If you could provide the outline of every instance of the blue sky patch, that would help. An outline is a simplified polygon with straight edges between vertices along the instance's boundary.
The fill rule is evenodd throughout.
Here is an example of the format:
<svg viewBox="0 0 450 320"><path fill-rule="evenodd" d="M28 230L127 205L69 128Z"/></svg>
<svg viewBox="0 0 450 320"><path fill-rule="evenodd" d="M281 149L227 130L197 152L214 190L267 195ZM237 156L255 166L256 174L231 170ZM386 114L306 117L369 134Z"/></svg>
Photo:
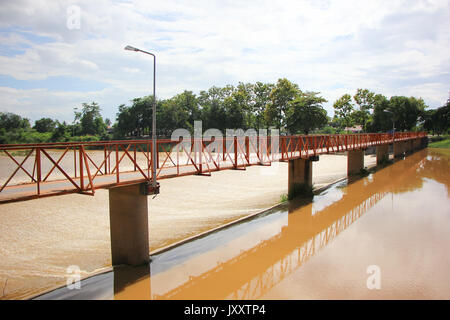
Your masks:
<svg viewBox="0 0 450 320"><path fill-rule="evenodd" d="M15 33L20 35L27 39L35 44L41 44L46 43L53 42L57 41L53 38L48 36L39 35L30 30L14 27L9 27L7 28L0 28L0 34L11 34Z"/></svg>
<svg viewBox="0 0 450 320"><path fill-rule="evenodd" d="M24 38L23 42L19 40L20 41L10 44L6 43L2 43L0 47L0 55L5 56L12 57L18 55L24 54L27 48L31 48L31 44L40 44L55 42L56 40L50 37L35 34L25 29L13 28L0 28L0 37L7 38L15 34L20 36ZM29 45L26 41L31 42Z"/></svg>
<svg viewBox="0 0 450 320"><path fill-rule="evenodd" d="M20 48L4 47L0 47L0 55L2 56L13 57L17 55L21 55L24 54L26 49L24 45L24 48Z"/></svg>
<svg viewBox="0 0 450 320"><path fill-rule="evenodd" d="M96 81L69 76L51 76L45 79L41 80L19 80L7 75L0 75L0 87L8 87L25 90L46 88L51 91L64 91L68 92L73 91L80 91L84 92L91 91L99 91L104 89L109 86L107 84Z"/></svg>

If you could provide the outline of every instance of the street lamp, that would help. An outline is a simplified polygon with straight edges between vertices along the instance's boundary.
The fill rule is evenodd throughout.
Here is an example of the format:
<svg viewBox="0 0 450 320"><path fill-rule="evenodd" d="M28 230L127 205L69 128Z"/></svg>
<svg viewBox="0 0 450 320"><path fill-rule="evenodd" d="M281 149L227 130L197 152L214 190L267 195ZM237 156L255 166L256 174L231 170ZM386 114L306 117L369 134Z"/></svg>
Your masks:
<svg viewBox="0 0 450 320"><path fill-rule="evenodd" d="M156 56L152 53L143 50L127 45L124 49L126 50L140 52L153 56L153 63L154 61L153 70L153 99L152 122L152 153L151 157L152 165L152 181L151 185L147 187L146 194L159 194L159 184L156 180L156 154L157 150L156 139L156 97L155 93L156 75Z"/></svg>
<svg viewBox="0 0 450 320"><path fill-rule="evenodd" d="M388 113L390 113L392 116L393 127L392 129L393 141L394 143L395 137L395 133L394 135L395 129L395 124L394 113L391 111L387 110L383 110L383 112Z"/></svg>

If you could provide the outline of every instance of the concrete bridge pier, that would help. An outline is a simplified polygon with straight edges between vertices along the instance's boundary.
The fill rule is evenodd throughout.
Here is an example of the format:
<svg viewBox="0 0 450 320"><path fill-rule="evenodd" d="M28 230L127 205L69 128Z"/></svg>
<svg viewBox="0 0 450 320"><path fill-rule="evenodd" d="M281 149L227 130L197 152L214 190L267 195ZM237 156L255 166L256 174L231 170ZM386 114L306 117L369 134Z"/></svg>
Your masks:
<svg viewBox="0 0 450 320"><path fill-rule="evenodd" d="M394 158L401 157L405 151L405 143L403 141L393 142L393 150Z"/></svg>
<svg viewBox="0 0 450 320"><path fill-rule="evenodd" d="M410 147L409 140L407 140L403 142L403 150L405 155L409 153L410 153L411 149L410 151Z"/></svg>
<svg viewBox="0 0 450 320"><path fill-rule="evenodd" d="M422 149L427 147L428 145L428 137L424 137L420 139L421 141L420 148Z"/></svg>
<svg viewBox="0 0 450 320"><path fill-rule="evenodd" d="M347 156L347 168L348 166L347 175L349 176L357 174L359 174L364 167L364 150L349 150Z"/></svg>
<svg viewBox="0 0 450 320"><path fill-rule="evenodd" d="M126 265L137 266L150 262L149 250L148 219L148 210L147 195L143 191L146 184L131 184L133 185L120 186L109 189L110 232L111 240L112 265Z"/></svg>
<svg viewBox="0 0 450 320"><path fill-rule="evenodd" d="M405 142L406 148L406 150L405 151L409 153L413 153L415 149L413 144L414 142L414 140L408 140Z"/></svg>
<svg viewBox="0 0 450 320"><path fill-rule="evenodd" d="M421 139L419 138L415 139L413 141L413 146L414 150L419 150L421 147Z"/></svg>
<svg viewBox="0 0 450 320"><path fill-rule="evenodd" d="M417 149L416 143L416 139L412 139L411 142L411 152L414 153Z"/></svg>
<svg viewBox="0 0 450 320"><path fill-rule="evenodd" d="M382 161L387 161L389 158L389 145L387 144L383 144L381 145L377 145L376 148L376 160L377 164L380 164L384 162Z"/></svg>
<svg viewBox="0 0 450 320"><path fill-rule="evenodd" d="M307 194L312 192L312 162L320 160L318 156L314 156L307 159L301 159L301 158L289 160L288 165L288 171L289 169L288 178L288 195L289 199L293 199L296 195Z"/></svg>

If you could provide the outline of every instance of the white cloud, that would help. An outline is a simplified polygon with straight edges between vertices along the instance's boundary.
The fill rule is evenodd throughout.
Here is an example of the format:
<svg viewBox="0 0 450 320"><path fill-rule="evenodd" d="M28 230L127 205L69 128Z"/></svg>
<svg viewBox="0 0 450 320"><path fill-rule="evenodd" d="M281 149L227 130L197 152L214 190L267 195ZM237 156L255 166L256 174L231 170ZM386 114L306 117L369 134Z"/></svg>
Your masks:
<svg viewBox="0 0 450 320"><path fill-rule="evenodd" d="M186 89L196 92L217 85L247 81L275 82L279 77L285 77L299 84L302 89L320 91L328 100L327 109L330 113L333 101L344 93L354 93L360 86L387 95L420 95L433 107L437 107L447 100L450 64L447 52L450 48L449 1L294 1L160 1L10 1L0 7L0 25L2 45L17 48L24 46L24 53L0 57L1 74L24 80L44 79L50 76L69 76L107 83L108 89L92 92L72 92L68 83L68 92L54 92L50 90L0 90L1 108L17 112L34 119L44 116L62 116L70 122L73 105L94 100L102 105L106 116L114 117L118 105L138 96L149 94L152 84L152 61L150 56L122 50L128 44L154 52L157 56L157 96L167 98ZM66 25L67 9L71 4L81 7L81 30L69 30ZM49 36L54 42L38 42L33 36ZM50 108L47 99L57 101L60 107ZM16 31L28 31L30 36ZM22 102L24 96L28 98L27 103Z"/></svg>

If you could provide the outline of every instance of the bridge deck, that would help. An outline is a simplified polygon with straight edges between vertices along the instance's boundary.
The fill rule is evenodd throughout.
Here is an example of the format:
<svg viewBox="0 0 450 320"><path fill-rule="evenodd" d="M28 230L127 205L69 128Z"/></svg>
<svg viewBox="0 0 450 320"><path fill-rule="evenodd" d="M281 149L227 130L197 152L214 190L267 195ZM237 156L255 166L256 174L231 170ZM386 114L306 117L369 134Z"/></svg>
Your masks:
<svg viewBox="0 0 450 320"><path fill-rule="evenodd" d="M135 140L131 141L114 141L71 143L10 145L0 145L0 203L12 202L71 193L78 193L94 195L96 189L142 182L150 182L153 178L151 174L151 140ZM424 137L426 133L396 133L394 138L391 134L368 134L270 137L235 137L219 139L193 139L181 142L164 139L157 140L157 179L197 174L210 174L215 171L230 169L243 169L251 165L269 165L275 161L286 161L298 158L306 158L326 153L332 153L365 148L378 145Z"/></svg>

